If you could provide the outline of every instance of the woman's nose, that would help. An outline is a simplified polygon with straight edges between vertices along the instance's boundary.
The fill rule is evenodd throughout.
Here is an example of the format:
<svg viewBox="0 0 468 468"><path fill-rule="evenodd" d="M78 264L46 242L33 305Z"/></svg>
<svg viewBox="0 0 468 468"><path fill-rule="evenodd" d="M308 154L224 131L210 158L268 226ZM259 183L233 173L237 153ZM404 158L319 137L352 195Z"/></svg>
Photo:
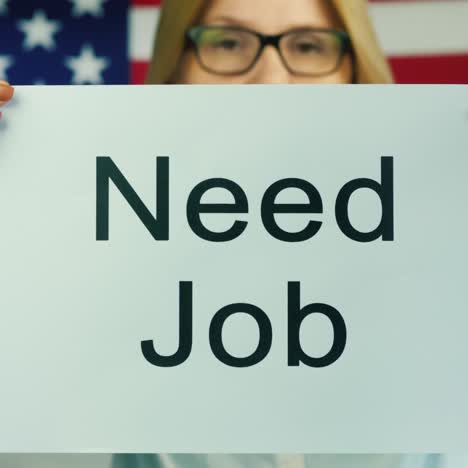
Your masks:
<svg viewBox="0 0 468 468"><path fill-rule="evenodd" d="M291 82L291 75L285 66L282 60L278 50L271 46L266 46L258 60L252 72L249 83L256 84L286 84Z"/></svg>

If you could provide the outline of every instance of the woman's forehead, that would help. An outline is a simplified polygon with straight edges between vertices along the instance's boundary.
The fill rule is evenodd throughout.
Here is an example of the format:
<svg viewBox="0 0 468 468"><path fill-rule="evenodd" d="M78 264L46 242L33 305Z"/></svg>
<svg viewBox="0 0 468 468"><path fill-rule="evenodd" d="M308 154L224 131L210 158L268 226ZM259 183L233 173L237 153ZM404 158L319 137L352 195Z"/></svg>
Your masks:
<svg viewBox="0 0 468 468"><path fill-rule="evenodd" d="M334 27L338 26L334 11L329 0L210 0L201 20L205 23L230 24L241 25L256 30L265 34L275 34L288 29L304 27Z"/></svg>

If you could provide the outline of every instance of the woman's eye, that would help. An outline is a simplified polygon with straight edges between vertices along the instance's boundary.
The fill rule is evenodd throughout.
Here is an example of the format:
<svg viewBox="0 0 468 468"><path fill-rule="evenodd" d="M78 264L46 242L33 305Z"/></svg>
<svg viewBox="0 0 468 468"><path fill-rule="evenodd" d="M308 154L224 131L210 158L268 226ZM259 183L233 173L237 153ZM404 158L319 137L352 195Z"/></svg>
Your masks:
<svg viewBox="0 0 468 468"><path fill-rule="evenodd" d="M229 51L237 49L240 47L240 42L238 41L239 40L226 38L222 40L215 44L215 47L220 49L229 50Z"/></svg>
<svg viewBox="0 0 468 468"><path fill-rule="evenodd" d="M321 51L321 47L316 43L310 42L298 42L300 43L296 43L295 48L299 53L307 54L308 53L319 52Z"/></svg>

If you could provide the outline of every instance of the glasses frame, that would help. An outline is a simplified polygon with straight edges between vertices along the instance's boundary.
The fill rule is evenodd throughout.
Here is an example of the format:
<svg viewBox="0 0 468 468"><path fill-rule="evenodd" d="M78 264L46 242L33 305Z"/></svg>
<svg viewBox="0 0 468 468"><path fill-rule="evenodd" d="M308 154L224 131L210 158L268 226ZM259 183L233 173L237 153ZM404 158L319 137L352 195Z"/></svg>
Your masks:
<svg viewBox="0 0 468 468"><path fill-rule="evenodd" d="M249 72L256 64L261 56L266 46L270 45L274 47L277 51L285 68L292 74L297 76L318 77L331 75L339 69L345 56L349 53L353 58L354 56L351 38L345 31L332 28L304 28L292 29L282 33L274 35L266 35L250 29L242 27L227 25L205 25L201 24L189 28L186 33L186 39L194 49L197 60L199 64L204 70L216 75L223 76L235 76L242 75ZM211 29L221 29L245 32L255 36L259 39L260 43L259 49L251 64L241 71L229 72L220 72L212 69L204 64L200 54L200 50L196 41L199 34L203 31ZM319 73L305 73L294 71L289 65L284 57L280 47L281 40L286 36L300 33L302 32L324 32L333 34L340 39L340 54L335 67L330 71Z"/></svg>

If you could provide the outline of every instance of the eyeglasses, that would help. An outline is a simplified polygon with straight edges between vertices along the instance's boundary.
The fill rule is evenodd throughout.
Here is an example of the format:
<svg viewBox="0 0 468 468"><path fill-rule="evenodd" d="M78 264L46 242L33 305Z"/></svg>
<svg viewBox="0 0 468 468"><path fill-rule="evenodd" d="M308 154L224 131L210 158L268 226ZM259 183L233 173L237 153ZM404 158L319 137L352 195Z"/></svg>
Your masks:
<svg viewBox="0 0 468 468"><path fill-rule="evenodd" d="M248 72L255 64L267 45L271 45L277 49L286 68L293 74L314 77L329 75L338 69L346 53L351 52L351 41L347 33L340 30L321 28L312 28L292 30L279 35L266 35L240 27L206 25L201 25L190 28L187 32L187 38L193 44L199 64L209 72L220 75L238 75Z"/></svg>

